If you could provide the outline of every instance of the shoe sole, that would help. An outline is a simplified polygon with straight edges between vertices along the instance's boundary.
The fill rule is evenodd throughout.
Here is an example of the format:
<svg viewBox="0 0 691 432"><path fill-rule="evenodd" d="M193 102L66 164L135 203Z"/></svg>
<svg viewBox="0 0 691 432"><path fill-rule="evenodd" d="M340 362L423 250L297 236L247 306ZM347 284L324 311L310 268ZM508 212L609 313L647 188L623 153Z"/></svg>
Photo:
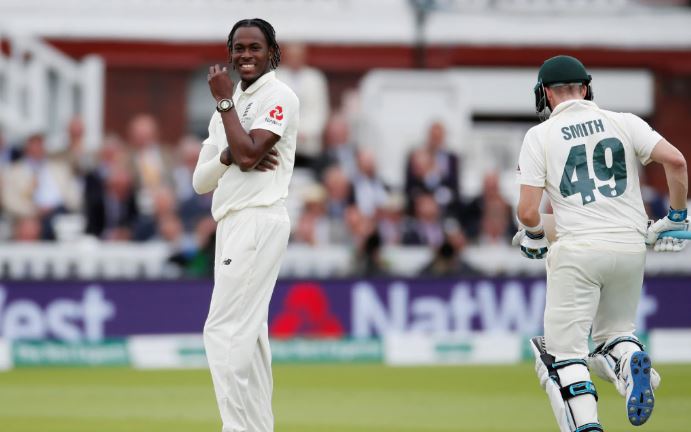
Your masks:
<svg viewBox="0 0 691 432"><path fill-rule="evenodd" d="M637 426L644 424L649 418L652 413L655 401L650 379L651 361L647 353L641 351L633 353L630 360L630 372L633 383L633 388L627 400L627 415L631 424Z"/></svg>

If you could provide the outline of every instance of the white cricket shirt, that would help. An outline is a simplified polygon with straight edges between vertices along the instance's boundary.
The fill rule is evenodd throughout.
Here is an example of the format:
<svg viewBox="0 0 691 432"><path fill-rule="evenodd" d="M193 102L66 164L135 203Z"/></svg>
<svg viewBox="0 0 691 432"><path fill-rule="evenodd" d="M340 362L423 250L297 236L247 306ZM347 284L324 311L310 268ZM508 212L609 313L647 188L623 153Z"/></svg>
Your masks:
<svg viewBox="0 0 691 432"><path fill-rule="evenodd" d="M274 170L263 172L254 170L243 173L237 165L231 164L221 177L213 194L212 205L212 217L217 221L221 219L229 212L249 207L270 206L287 197L294 164L299 117L299 101L294 92L286 85L275 77L275 72L271 71L263 75L243 92L239 82L233 96L236 111L244 130L248 132L255 129L266 129L281 137L274 147L278 152L278 167ZM214 112L209 127L209 136L203 143L217 145L219 153L228 145L220 112Z"/></svg>
<svg viewBox="0 0 691 432"><path fill-rule="evenodd" d="M545 188L553 207L558 239L574 237L625 243L643 243L647 220L640 190L638 171L638 163L649 164L652 149L663 138L644 121L633 114L613 112L601 109L593 101L579 100L569 100L558 105L548 120L530 129L525 136L519 158L519 180L521 184Z"/></svg>

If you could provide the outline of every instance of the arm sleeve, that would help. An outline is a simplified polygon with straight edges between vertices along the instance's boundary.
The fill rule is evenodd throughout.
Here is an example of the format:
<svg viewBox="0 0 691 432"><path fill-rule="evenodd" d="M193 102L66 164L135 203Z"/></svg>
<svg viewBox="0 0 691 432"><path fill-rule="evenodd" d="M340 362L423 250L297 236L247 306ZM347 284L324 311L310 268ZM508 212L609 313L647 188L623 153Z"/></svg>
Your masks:
<svg viewBox="0 0 691 432"><path fill-rule="evenodd" d="M655 146L663 137L641 118L633 114L626 114L628 128L627 129L630 135L630 139L639 160L644 166L651 162L650 156Z"/></svg>
<svg viewBox="0 0 691 432"><path fill-rule="evenodd" d="M519 157L518 172L518 179L520 184L538 187L545 187L546 172L545 155L541 148L539 143L531 129L526 135L523 142Z"/></svg>
<svg viewBox="0 0 691 432"><path fill-rule="evenodd" d="M211 120L209 127L209 137L204 140L197 163L192 178L193 189L199 194L204 194L213 191L216 187L219 180L229 167L220 162L220 155L221 151L218 146L213 143L214 135L217 123L215 114Z"/></svg>
<svg viewBox="0 0 691 432"><path fill-rule="evenodd" d="M260 107L256 117L249 130L260 129L268 130L281 137L282 137L292 117L298 116L299 103L296 96L291 92L285 89L281 89L273 95L265 99Z"/></svg>

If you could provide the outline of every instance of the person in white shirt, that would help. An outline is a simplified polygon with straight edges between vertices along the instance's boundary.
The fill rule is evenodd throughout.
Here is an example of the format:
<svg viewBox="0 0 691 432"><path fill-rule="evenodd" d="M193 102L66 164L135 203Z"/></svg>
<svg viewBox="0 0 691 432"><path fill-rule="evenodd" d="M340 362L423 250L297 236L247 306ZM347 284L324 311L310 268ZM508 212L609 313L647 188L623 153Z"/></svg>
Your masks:
<svg viewBox="0 0 691 432"><path fill-rule="evenodd" d="M313 168L322 151L322 137L330 111L328 84L325 74L319 69L307 65L307 49L304 43L293 42L284 45L284 60L281 66L277 71L277 77L288 85L298 96L301 104L300 109L300 127L298 133L297 155L296 166Z"/></svg>
<svg viewBox="0 0 691 432"><path fill-rule="evenodd" d="M274 71L280 60L280 51L273 27L266 21L257 18L237 21L227 38L230 63L242 80L235 89L226 67L211 66L208 77L210 90L217 103L217 110L211 118L208 137L203 143L198 162L193 175L193 188L200 194L213 191L212 216L217 222L214 288L208 317L204 327L204 342L223 425L223 432L257 431L262 432L273 431L271 356L268 335L268 308L290 233L290 224L285 204L294 163L299 117L299 101L294 92L275 77Z"/></svg>
<svg viewBox="0 0 691 432"><path fill-rule="evenodd" d="M543 336L531 339L538 377L549 398L561 432L603 431L597 413L597 392L590 378L589 370L614 384L626 401L626 415L633 426L641 425L649 419L654 406L654 389L659 385L660 377L652 367L650 357L634 334L636 313L643 282L646 244L656 244L656 249L679 251L684 245L682 240L658 239L660 233L669 230L686 230L688 226L686 203L688 190L686 161L681 153L643 120L633 114L612 112L599 108L592 100L591 78L580 61L570 56L558 56L547 60L540 68L535 93L538 114L549 114L549 119L527 131L519 157L520 196L517 215L524 228L513 239L528 258L546 258L547 288ZM639 185L638 164L662 163L668 181L671 207L667 216L648 227ZM556 224L556 241L548 244L539 207L544 189L550 198ZM589 333L597 347L591 354L588 348Z"/></svg>

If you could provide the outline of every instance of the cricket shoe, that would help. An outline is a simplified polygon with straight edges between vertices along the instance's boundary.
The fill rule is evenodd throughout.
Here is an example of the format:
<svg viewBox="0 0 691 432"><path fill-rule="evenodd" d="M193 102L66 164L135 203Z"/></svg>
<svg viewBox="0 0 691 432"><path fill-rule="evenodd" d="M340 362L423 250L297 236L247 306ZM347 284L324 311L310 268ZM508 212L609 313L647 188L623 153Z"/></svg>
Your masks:
<svg viewBox="0 0 691 432"><path fill-rule="evenodd" d="M649 418L653 411L655 400L653 391L659 384L660 378L653 369L649 355L643 351L633 351L629 356L625 356L621 360L620 382L625 388L627 417L632 425L637 426L644 424Z"/></svg>

